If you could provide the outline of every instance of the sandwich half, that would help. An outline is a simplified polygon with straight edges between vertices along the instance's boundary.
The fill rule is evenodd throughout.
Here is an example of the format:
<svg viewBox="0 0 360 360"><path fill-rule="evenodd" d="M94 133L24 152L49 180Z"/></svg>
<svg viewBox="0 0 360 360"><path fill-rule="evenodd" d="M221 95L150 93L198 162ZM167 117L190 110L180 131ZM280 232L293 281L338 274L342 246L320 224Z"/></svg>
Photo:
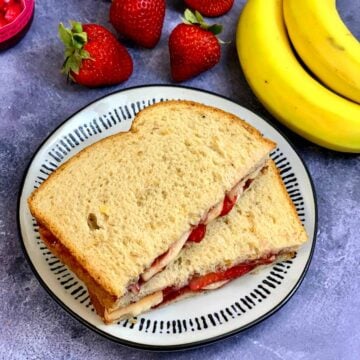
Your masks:
<svg viewBox="0 0 360 360"><path fill-rule="evenodd" d="M102 306L96 296L90 294L94 307L106 323L139 315L141 313L187 297L199 294L205 291L217 289L232 280L253 271L259 267L281 260L292 257L295 251L307 240L307 236L273 162L269 160L269 164L254 181L252 186L241 198L235 206L234 210L225 218L219 219L210 224L206 236L202 242L184 249L174 262L169 265L164 271L155 276L141 288L137 295L128 294L116 308L106 308Z"/></svg>
<svg viewBox="0 0 360 360"><path fill-rule="evenodd" d="M129 132L117 134L104 139L83 150L56 170L29 198L29 208L39 225L40 235L50 250L84 282L90 292L103 308L117 308L131 294L136 295L147 282L175 259L184 246L199 243L204 237L207 225L216 218L227 214L244 191L250 187L253 180L265 165L269 152L276 146L273 142L263 137L257 130L233 115L211 107L187 101L168 101L151 106L138 113Z"/></svg>

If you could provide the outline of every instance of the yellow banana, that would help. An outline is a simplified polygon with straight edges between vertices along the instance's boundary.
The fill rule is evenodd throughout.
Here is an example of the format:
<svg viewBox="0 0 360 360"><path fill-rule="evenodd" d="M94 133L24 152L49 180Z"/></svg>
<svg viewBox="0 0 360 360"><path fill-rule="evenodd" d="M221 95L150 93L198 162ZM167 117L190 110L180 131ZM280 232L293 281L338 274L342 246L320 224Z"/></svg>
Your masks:
<svg viewBox="0 0 360 360"><path fill-rule="evenodd" d="M236 42L240 62L246 78L254 93L268 110L279 120L291 129L309 140L325 147L339 151L360 153L360 105L335 94L313 79L301 66L293 53L288 39L283 17L282 0L248 0L239 19Z"/></svg>
<svg viewBox="0 0 360 360"><path fill-rule="evenodd" d="M351 33L342 21L336 8L336 0L285 0L283 5L285 22L291 41L300 57L313 73L325 84L330 88L340 94L360 104L360 43Z"/></svg>

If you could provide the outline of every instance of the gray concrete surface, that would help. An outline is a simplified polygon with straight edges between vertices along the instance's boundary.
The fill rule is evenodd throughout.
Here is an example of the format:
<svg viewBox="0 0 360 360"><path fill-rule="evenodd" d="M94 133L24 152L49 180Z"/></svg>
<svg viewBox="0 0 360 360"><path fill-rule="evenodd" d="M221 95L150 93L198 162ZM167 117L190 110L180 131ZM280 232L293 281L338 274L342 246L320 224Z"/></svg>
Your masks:
<svg viewBox="0 0 360 360"><path fill-rule="evenodd" d="M56 35L58 22L76 19L85 22L98 22L111 28L108 22L109 1L67 1L36 1L36 12L32 28L20 44L0 55L0 294L0 359L209 359L299 359L360 359L360 283L359 279L360 249L360 156L335 153L311 144L288 131L284 130L296 146L308 166L316 187L319 210L319 229L317 247L308 273L301 287L290 301L271 318L248 331L206 347L181 353L157 354L130 349L111 342L90 331L67 314L42 288L31 271L21 250L16 219L18 195L24 170L37 148L46 136L66 118L81 107L107 93L135 85L170 82L167 40L170 31L179 20L180 13L183 8L182 1L169 1L165 24L161 41L154 50L144 50L129 46L135 65L134 74L128 82L115 87L93 90L67 84L59 71L62 61L62 47ZM276 123L256 99L247 85L239 67L234 44L235 24L245 1L238 1L230 13L219 20L225 24L224 40L233 40L230 45L224 46L221 64L211 71L183 84L213 91L228 97ZM342 0L337 2L341 14L354 34L360 39L360 0Z"/></svg>

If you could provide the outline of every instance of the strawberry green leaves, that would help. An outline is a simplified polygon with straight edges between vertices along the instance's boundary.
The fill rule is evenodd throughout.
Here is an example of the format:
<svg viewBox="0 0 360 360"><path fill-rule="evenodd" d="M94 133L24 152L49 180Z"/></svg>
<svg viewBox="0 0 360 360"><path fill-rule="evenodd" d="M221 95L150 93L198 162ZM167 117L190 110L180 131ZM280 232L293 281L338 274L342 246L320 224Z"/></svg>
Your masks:
<svg viewBox="0 0 360 360"><path fill-rule="evenodd" d="M220 34L223 28L223 26L219 24L214 24L210 25L206 23L203 17L198 11L192 12L191 10L187 9L186 9L184 13L184 17L182 19L185 24L192 25L197 25L201 28L205 30L209 31L216 35Z"/></svg>
<svg viewBox="0 0 360 360"><path fill-rule="evenodd" d="M61 23L59 24L58 31L59 36L61 40L65 46L65 60L62 67L62 73L65 73L68 77L72 79L71 72L78 74L80 69L81 65L83 59L90 59L90 55L87 51L83 49L84 46L87 42L87 33L83 31L82 24L74 21L70 21L71 29L67 28Z"/></svg>

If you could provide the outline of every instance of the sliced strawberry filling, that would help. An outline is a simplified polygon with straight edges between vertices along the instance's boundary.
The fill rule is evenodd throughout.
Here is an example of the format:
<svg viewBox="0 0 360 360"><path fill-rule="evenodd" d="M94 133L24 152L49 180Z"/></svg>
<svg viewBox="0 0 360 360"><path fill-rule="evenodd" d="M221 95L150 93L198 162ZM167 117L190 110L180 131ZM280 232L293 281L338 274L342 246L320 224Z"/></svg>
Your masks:
<svg viewBox="0 0 360 360"><path fill-rule="evenodd" d="M234 279L246 274L251 271L256 267L260 265L268 264L274 261L273 255L268 257L257 260L241 264L235 266L223 271L210 273L199 277L192 278L189 283L189 288L193 291L197 291L202 289L206 287L211 284L222 281Z"/></svg>
<svg viewBox="0 0 360 360"><path fill-rule="evenodd" d="M245 183L245 186L244 184L243 190L246 190L250 185L253 181L255 179L250 179L252 178L248 179Z"/></svg>
<svg viewBox="0 0 360 360"><path fill-rule="evenodd" d="M199 224L198 226L193 229L187 241L190 242L194 242L199 243L204 237L206 233L206 225L204 224Z"/></svg>
<svg viewBox="0 0 360 360"><path fill-rule="evenodd" d="M270 254L270 255L264 257L253 261L243 263L232 267L223 271L215 272L200 276L192 278L186 286L180 288L172 287L165 288L163 291L163 299L161 303L155 307L162 305L175 299L180 296L190 292L195 292L200 291L204 289L208 286L212 284L217 283L224 281L228 281L242 276L248 273L260 265L270 264L276 259L275 255Z"/></svg>
<svg viewBox="0 0 360 360"><path fill-rule="evenodd" d="M180 296L185 294L186 293L191 292L191 290L189 286L187 286L180 288L170 287L166 288L162 291L163 293L163 301L160 303L163 304L169 302ZM160 305L159 303L158 307Z"/></svg>
<svg viewBox="0 0 360 360"><path fill-rule="evenodd" d="M220 214L220 217L226 216L231 210L234 206L237 200L237 197L236 197L232 199L230 197L226 196L225 196L223 204L223 206L222 210Z"/></svg>
<svg viewBox="0 0 360 360"><path fill-rule="evenodd" d="M249 187L253 180L252 178L248 178L242 186L240 181L229 193L225 195L222 205L221 212L219 206L221 203L215 206L208 211L208 213L202 221L202 222L192 229L186 241L187 242L200 243L205 236L206 232L207 221L210 220L209 216L212 215L211 219L226 216L232 209L236 203L238 199L240 193L244 191ZM128 287L128 290L136 294L140 291L140 288L143 283L147 281L147 277L148 279L163 269L166 265L160 263L171 262L173 257L174 257L178 254L170 254L171 251L173 253L171 246L168 251L164 253L155 259L148 270L150 269L151 275L145 277L142 275L138 283L133 284ZM168 256L170 260L165 260Z"/></svg>

